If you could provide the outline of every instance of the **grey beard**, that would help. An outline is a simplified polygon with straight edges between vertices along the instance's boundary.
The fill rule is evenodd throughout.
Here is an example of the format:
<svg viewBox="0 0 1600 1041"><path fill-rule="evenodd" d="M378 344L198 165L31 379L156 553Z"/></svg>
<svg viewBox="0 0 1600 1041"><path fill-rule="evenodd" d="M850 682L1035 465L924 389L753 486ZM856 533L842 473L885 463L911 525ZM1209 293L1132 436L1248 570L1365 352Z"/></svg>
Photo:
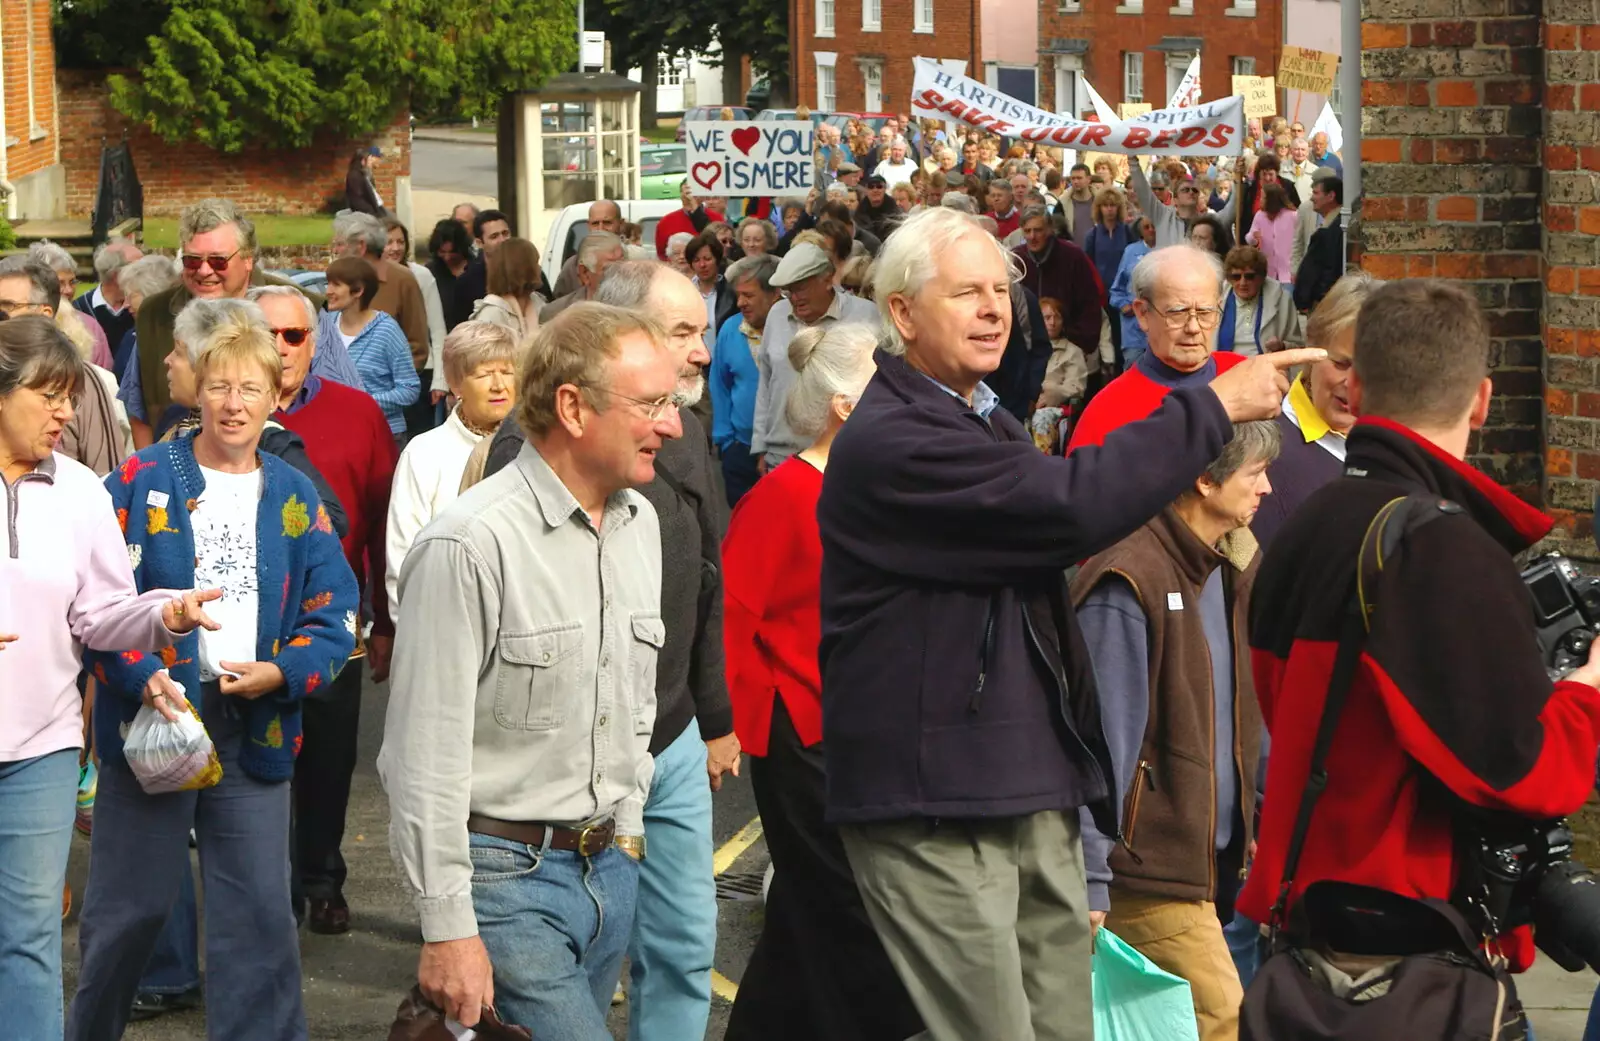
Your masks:
<svg viewBox="0 0 1600 1041"><path fill-rule="evenodd" d="M705 376L697 373L693 378L680 378L673 396L673 401L681 408L691 408L701 402L705 389Z"/></svg>

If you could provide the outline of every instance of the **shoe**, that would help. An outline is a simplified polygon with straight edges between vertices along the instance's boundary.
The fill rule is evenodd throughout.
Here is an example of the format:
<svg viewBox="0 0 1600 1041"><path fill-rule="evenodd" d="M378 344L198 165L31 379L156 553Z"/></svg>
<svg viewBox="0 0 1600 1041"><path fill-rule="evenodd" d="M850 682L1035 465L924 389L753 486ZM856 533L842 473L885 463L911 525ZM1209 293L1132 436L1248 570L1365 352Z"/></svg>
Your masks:
<svg viewBox="0 0 1600 1041"><path fill-rule="evenodd" d="M190 1010L200 1008L203 1002L203 992L200 987L175 994L137 993L133 1001L130 1014L130 1021L142 1021L152 1019L169 1012Z"/></svg>
<svg viewBox="0 0 1600 1041"><path fill-rule="evenodd" d="M308 918L310 930L314 933L325 935L335 935L347 933L350 928L350 911L343 897L333 900L311 899Z"/></svg>
<svg viewBox="0 0 1600 1041"><path fill-rule="evenodd" d="M627 1002L627 995L623 984L620 979L614 991L611 1001L611 1005L615 1007L623 1005Z"/></svg>

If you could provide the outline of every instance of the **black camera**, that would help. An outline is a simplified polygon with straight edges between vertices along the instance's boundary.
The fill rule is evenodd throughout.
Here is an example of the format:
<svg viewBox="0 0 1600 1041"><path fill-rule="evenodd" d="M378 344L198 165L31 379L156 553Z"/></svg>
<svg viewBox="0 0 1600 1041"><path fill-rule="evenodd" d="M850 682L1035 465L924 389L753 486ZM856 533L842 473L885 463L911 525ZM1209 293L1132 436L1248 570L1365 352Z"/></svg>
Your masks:
<svg viewBox="0 0 1600 1041"><path fill-rule="evenodd" d="M1551 680L1558 680L1588 661L1591 645L1600 631L1600 579L1583 575L1561 554L1553 552L1535 559L1522 573L1522 578L1530 593L1533 603L1538 642Z"/></svg>
<svg viewBox="0 0 1600 1041"><path fill-rule="evenodd" d="M1564 820L1538 822L1504 823L1490 832L1478 829L1472 867L1462 878L1467 885L1464 902L1486 931L1500 933L1531 922L1537 946L1569 972L1581 971L1586 965L1600 970L1600 888L1592 871L1571 859L1572 836Z"/></svg>

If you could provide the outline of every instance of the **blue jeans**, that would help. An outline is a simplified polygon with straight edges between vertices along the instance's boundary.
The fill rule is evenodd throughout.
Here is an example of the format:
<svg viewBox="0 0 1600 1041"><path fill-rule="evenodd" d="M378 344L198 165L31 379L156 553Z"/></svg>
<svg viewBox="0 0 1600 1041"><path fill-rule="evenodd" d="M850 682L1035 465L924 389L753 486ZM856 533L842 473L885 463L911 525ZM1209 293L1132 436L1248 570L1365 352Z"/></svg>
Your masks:
<svg viewBox="0 0 1600 1041"><path fill-rule="evenodd" d="M62 900L74 818L79 767L77 749L66 749L34 758L0 764L0 987L6 1036L47 1041L62 1036Z"/></svg>
<svg viewBox="0 0 1600 1041"><path fill-rule="evenodd" d="M192 868L187 862L181 872L178 898L166 920L138 986L138 993L168 995L185 994L201 986L199 955L197 900Z"/></svg>
<svg viewBox="0 0 1600 1041"><path fill-rule="evenodd" d="M612 1041L605 1021L632 925L639 873L638 864L615 846L587 859L575 852L536 847L474 832L468 836L473 867L472 896L480 934L494 968L495 1003L502 1021L530 1028L534 1037L579 1041Z"/></svg>
<svg viewBox="0 0 1600 1041"><path fill-rule="evenodd" d="M1585 1030L1582 1036L1582 1041L1600 1041L1600 989L1597 989L1586 1024Z"/></svg>
<svg viewBox="0 0 1600 1041"><path fill-rule="evenodd" d="M638 909L630 945L629 1041L675 1041L705 1037L711 1001L710 985L717 928L711 793L706 767L707 749L693 722L655 758L655 773L645 811L647 851L639 881Z"/></svg>
<svg viewBox="0 0 1600 1041"><path fill-rule="evenodd" d="M237 761L245 736L238 713L229 712L214 685L206 684L201 710L224 768L219 785L201 791L147 795L119 756L107 756L102 764L88 885L80 925L81 963L79 985L68 1014L67 1035L73 1041L116 1041L123 1036L132 1002L159 936L173 909L189 859L188 835L193 826L198 840L202 883L206 894L207 1034L212 1041L306 1041L308 1034L303 1005L298 936L290 904L288 843L290 788L287 782L263 783L248 776Z"/></svg>

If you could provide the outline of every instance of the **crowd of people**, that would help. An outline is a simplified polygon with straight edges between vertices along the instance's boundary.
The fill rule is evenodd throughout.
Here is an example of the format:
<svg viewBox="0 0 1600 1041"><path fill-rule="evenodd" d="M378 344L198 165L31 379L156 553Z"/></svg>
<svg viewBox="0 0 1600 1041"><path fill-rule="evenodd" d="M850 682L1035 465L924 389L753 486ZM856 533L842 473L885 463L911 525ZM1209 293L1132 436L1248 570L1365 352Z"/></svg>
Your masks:
<svg viewBox="0 0 1600 1041"><path fill-rule="evenodd" d="M17 1037L114 1041L133 1020L204 1003L211 1038L305 1039L297 927L338 935L355 925L341 852L365 680L390 683L378 767L389 800L391 848L420 917L419 989L441 1014L471 1027L487 1009L541 1037L601 1041L625 958L630 1038L669 1041L705 1036L717 932L712 795L747 763L773 867L762 930L732 1008L728 1039L1091 1038L1090 950L1102 926L1187 983L1204 1041L1238 1037L1241 1001L1291 900L1321 878L1446 899L1456 874L1423 772L1464 804L1530 818L1570 812L1590 789L1600 727L1600 662L1553 684L1537 665L1510 555L1549 523L1460 461L1488 406L1488 329L1470 296L1440 282L1384 283L1343 269L1338 158L1280 120L1236 163L1084 156L894 119L881 130L818 128L818 189L803 200L683 197L646 247L614 201L600 200L553 287L505 213L464 206L430 230L421 264L408 228L379 211L341 214L323 295L260 269L252 222L226 199L185 210L176 261L117 240L96 252L97 289L80 297L49 246L0 265L0 462L10 521L0 572L0 940L0 984ZM1303 849L1291 841L1352 547L1397 486L1457 502L1444 551L1408 553L1385 579L1386 603L1349 700L1355 722L1327 758L1342 779ZM139 714L201 719L221 761L220 780L190 792L148 792L122 752ZM92 837L77 989L62 1019L61 940L67 850L75 822ZM1429 583L1463 554L1497 591L1482 617L1435 622ZM1494 712L1457 714L1430 667L1490 699ZM203 983L190 840L199 847L207 972ZM1458 574L1436 595L1477 604ZM1510 760L1487 746L1513 732Z"/></svg>

